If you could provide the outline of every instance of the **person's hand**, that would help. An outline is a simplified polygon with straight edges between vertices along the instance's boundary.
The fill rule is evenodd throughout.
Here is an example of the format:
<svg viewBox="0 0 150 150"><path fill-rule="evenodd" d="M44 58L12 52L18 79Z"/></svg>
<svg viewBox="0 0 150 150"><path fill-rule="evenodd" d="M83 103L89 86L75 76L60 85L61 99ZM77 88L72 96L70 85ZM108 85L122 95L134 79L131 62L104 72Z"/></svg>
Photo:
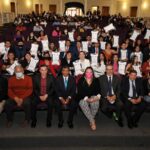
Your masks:
<svg viewBox="0 0 150 150"><path fill-rule="evenodd" d="M150 96L150 93L147 94Z"/></svg>
<svg viewBox="0 0 150 150"><path fill-rule="evenodd" d="M141 98L140 97L136 99L135 102L137 104L141 103Z"/></svg>
<svg viewBox="0 0 150 150"><path fill-rule="evenodd" d="M66 105L66 102L64 98L61 98L61 101L62 105Z"/></svg>
<svg viewBox="0 0 150 150"><path fill-rule="evenodd" d="M14 99L17 104L17 106L21 107L20 106L22 105L23 101L24 100L18 97L15 97Z"/></svg>
<svg viewBox="0 0 150 150"><path fill-rule="evenodd" d="M130 100L132 104L137 104L136 101L136 99L132 99Z"/></svg>
<svg viewBox="0 0 150 150"><path fill-rule="evenodd" d="M68 105L70 101L71 100L67 98L65 102L66 105Z"/></svg>
<svg viewBox="0 0 150 150"><path fill-rule="evenodd" d="M45 96L40 96L40 99L43 103L46 99L45 98Z"/></svg>

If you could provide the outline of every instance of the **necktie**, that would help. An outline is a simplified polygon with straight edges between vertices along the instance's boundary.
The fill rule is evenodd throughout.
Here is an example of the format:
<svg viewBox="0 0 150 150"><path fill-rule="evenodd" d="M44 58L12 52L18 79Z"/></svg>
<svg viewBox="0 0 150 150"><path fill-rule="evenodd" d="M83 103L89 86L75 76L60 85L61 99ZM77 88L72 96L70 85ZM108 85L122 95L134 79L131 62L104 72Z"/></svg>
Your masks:
<svg viewBox="0 0 150 150"><path fill-rule="evenodd" d="M134 84L134 81L132 81L132 88L133 94L133 98L136 98L136 88Z"/></svg>
<svg viewBox="0 0 150 150"><path fill-rule="evenodd" d="M111 96L112 96L112 84L111 77L109 77L108 86L108 95Z"/></svg>
<svg viewBox="0 0 150 150"><path fill-rule="evenodd" d="M66 77L65 78L64 82L65 86L65 91L67 88L68 81Z"/></svg>

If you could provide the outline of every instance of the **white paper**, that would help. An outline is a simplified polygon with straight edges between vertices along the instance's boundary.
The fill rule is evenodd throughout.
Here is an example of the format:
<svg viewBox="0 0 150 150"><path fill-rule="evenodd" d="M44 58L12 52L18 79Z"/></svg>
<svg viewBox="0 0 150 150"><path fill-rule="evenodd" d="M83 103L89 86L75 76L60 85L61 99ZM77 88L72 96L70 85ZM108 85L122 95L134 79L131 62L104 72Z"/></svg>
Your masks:
<svg viewBox="0 0 150 150"><path fill-rule="evenodd" d="M92 38L91 42L96 43L98 42L98 31L92 31L91 30Z"/></svg>
<svg viewBox="0 0 150 150"><path fill-rule="evenodd" d="M138 62L141 62L141 52L135 52L134 55L137 56L138 60Z"/></svg>
<svg viewBox="0 0 150 150"><path fill-rule="evenodd" d="M136 72L137 70L137 77L142 77L142 75L140 69L140 65L135 65L137 66L133 65L133 68Z"/></svg>
<svg viewBox="0 0 150 150"><path fill-rule="evenodd" d="M91 65L93 66L97 66L98 62L98 54L91 54Z"/></svg>
<svg viewBox="0 0 150 150"><path fill-rule="evenodd" d="M32 44L31 47L30 51L31 55L37 56L38 49L39 45L37 44Z"/></svg>
<svg viewBox="0 0 150 150"><path fill-rule="evenodd" d="M72 42L74 42L74 32L68 32L69 40Z"/></svg>
<svg viewBox="0 0 150 150"><path fill-rule="evenodd" d="M141 32L136 31L135 29L131 37L129 38L134 41L135 41L138 36L140 33Z"/></svg>
<svg viewBox="0 0 150 150"><path fill-rule="evenodd" d="M102 50L105 50L106 48L106 42L101 41L100 44Z"/></svg>
<svg viewBox="0 0 150 150"><path fill-rule="evenodd" d="M113 47L118 47L119 45L119 36L113 36Z"/></svg>
<svg viewBox="0 0 150 150"><path fill-rule="evenodd" d="M150 37L150 30L148 29L147 28L146 34L144 38L145 39L149 39Z"/></svg>
<svg viewBox="0 0 150 150"><path fill-rule="evenodd" d="M3 54L5 53L5 43L3 42L1 43L0 44L0 53Z"/></svg>
<svg viewBox="0 0 150 150"><path fill-rule="evenodd" d="M110 32L108 31L115 30L116 29L112 23L108 25L109 26L104 27L105 32Z"/></svg>
<svg viewBox="0 0 150 150"><path fill-rule="evenodd" d="M41 43L42 41L43 51L49 51L49 41L47 40L42 40Z"/></svg>
<svg viewBox="0 0 150 150"><path fill-rule="evenodd" d="M13 75L14 73L14 69L18 64L18 62L16 60L10 67L6 69L7 73L8 71L10 75Z"/></svg>
<svg viewBox="0 0 150 150"><path fill-rule="evenodd" d="M124 75L125 75L125 72L126 62L123 62L119 61L119 66L118 70L119 74Z"/></svg>
<svg viewBox="0 0 150 150"><path fill-rule="evenodd" d="M67 42L63 41L59 41L59 47L61 52L65 52L66 50L65 43Z"/></svg>
<svg viewBox="0 0 150 150"><path fill-rule="evenodd" d="M121 60L123 60L127 59L127 50L121 50Z"/></svg>
<svg viewBox="0 0 150 150"><path fill-rule="evenodd" d="M60 65L59 59L60 60L59 58L60 56L60 52L52 52L52 64L55 65Z"/></svg>
<svg viewBox="0 0 150 150"><path fill-rule="evenodd" d="M88 42L86 41L82 41L82 48L84 52L88 52Z"/></svg>
<svg viewBox="0 0 150 150"><path fill-rule="evenodd" d="M31 60L28 67L27 66L27 70L34 72L35 72L36 67L38 62L39 61L32 58L31 59Z"/></svg>
<svg viewBox="0 0 150 150"><path fill-rule="evenodd" d="M76 76L82 74L80 62L73 62L74 68L75 70L75 74Z"/></svg>

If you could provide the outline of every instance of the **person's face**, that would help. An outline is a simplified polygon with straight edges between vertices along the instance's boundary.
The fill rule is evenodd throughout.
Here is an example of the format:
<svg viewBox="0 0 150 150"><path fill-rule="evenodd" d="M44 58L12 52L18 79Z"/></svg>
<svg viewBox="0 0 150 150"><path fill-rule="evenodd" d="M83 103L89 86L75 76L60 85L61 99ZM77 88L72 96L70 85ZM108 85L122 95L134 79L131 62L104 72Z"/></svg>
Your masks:
<svg viewBox="0 0 150 150"><path fill-rule="evenodd" d="M77 42L77 47L81 47L81 43L79 42Z"/></svg>
<svg viewBox="0 0 150 150"><path fill-rule="evenodd" d="M52 48L54 48L55 44L54 46L54 43L51 43L50 46Z"/></svg>
<svg viewBox="0 0 150 150"><path fill-rule="evenodd" d="M124 49L126 49L126 44L124 44L126 43L122 44L121 48Z"/></svg>
<svg viewBox="0 0 150 150"><path fill-rule="evenodd" d="M99 47L99 43L95 43L95 47L99 48L97 47Z"/></svg>
<svg viewBox="0 0 150 150"><path fill-rule="evenodd" d="M113 59L114 59L115 62L118 61L118 56L116 54Z"/></svg>
<svg viewBox="0 0 150 150"><path fill-rule="evenodd" d="M67 76L69 75L69 68L63 68L62 71L62 75L66 77Z"/></svg>
<svg viewBox="0 0 150 150"><path fill-rule="evenodd" d="M24 71L22 67L21 66L17 66L15 69L15 73L17 78L21 78L24 74Z"/></svg>
<svg viewBox="0 0 150 150"><path fill-rule="evenodd" d="M47 66L46 68L45 66L40 68L40 72L42 76L46 76L48 72Z"/></svg>
<svg viewBox="0 0 150 150"><path fill-rule="evenodd" d="M5 44L6 47L10 47L11 45L11 44L8 40Z"/></svg>
<svg viewBox="0 0 150 150"><path fill-rule="evenodd" d="M70 46L70 41L66 41L66 46Z"/></svg>
<svg viewBox="0 0 150 150"><path fill-rule="evenodd" d="M30 60L31 58L32 57L28 54L25 55L26 60Z"/></svg>
<svg viewBox="0 0 150 150"><path fill-rule="evenodd" d="M139 52L140 50L141 49L137 46L135 49L136 52Z"/></svg>
<svg viewBox="0 0 150 150"><path fill-rule="evenodd" d="M8 59L13 60L14 58L14 54L13 53L9 53L8 55Z"/></svg>
<svg viewBox="0 0 150 150"><path fill-rule="evenodd" d="M113 67L111 66L107 66L106 69L106 74L109 76L113 75Z"/></svg>
<svg viewBox="0 0 150 150"><path fill-rule="evenodd" d="M79 58L82 60L86 59L85 58L85 54L82 52L80 52Z"/></svg>
<svg viewBox="0 0 150 150"><path fill-rule="evenodd" d="M109 44L107 44L106 48L109 49L111 48L111 45Z"/></svg>
<svg viewBox="0 0 150 150"><path fill-rule="evenodd" d="M100 54L100 60L104 60L104 55L102 54Z"/></svg>
<svg viewBox="0 0 150 150"><path fill-rule="evenodd" d="M88 79L92 79L93 77L93 71L91 69L87 69L85 73L85 77Z"/></svg>
<svg viewBox="0 0 150 150"><path fill-rule="evenodd" d="M68 53L67 55L67 59L69 59L69 61L72 57L71 53Z"/></svg>
<svg viewBox="0 0 150 150"><path fill-rule="evenodd" d="M137 76L137 74L135 73L130 73L129 76L130 81L131 80L135 80Z"/></svg>
<svg viewBox="0 0 150 150"><path fill-rule="evenodd" d="M17 33L17 36L20 36L21 34L19 30Z"/></svg>

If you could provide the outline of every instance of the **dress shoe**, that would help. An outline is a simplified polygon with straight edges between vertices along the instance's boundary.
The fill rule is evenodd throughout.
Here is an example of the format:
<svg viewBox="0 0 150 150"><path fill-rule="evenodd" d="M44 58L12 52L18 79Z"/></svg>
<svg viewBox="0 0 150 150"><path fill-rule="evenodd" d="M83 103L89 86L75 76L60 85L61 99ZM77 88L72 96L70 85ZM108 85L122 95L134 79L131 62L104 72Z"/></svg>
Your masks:
<svg viewBox="0 0 150 150"><path fill-rule="evenodd" d="M46 125L48 129L49 128L51 127L51 121L47 121Z"/></svg>
<svg viewBox="0 0 150 150"><path fill-rule="evenodd" d="M58 124L58 128L62 128L63 126L64 121L60 121Z"/></svg>
<svg viewBox="0 0 150 150"><path fill-rule="evenodd" d="M31 124L31 128L35 128L36 126L37 121L32 121Z"/></svg>
<svg viewBox="0 0 150 150"><path fill-rule="evenodd" d="M133 129L133 124L132 123L128 123L128 127L129 129Z"/></svg>
<svg viewBox="0 0 150 150"><path fill-rule="evenodd" d="M117 121L116 121L119 127L124 127L123 121L120 119Z"/></svg>
<svg viewBox="0 0 150 150"><path fill-rule="evenodd" d="M73 130L74 126L72 122L68 122L68 126L71 130L72 128Z"/></svg>

